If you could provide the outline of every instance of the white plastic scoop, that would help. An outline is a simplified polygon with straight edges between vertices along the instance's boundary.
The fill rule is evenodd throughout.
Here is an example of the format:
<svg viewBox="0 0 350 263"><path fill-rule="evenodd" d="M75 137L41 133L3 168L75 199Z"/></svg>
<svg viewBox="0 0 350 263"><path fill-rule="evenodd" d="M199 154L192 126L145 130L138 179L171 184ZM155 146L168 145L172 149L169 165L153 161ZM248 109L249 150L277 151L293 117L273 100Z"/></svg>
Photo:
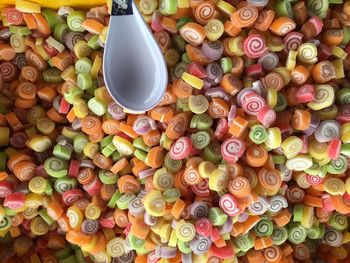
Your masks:
<svg viewBox="0 0 350 263"><path fill-rule="evenodd" d="M132 0L113 0L112 9L112 14L110 20L109 29L104 54L103 67L105 83L111 95L116 102L127 110L135 112L142 112L150 109L157 105L164 95L168 80L168 75L165 61L161 51L153 37L152 33L143 19L136 6Z"/></svg>

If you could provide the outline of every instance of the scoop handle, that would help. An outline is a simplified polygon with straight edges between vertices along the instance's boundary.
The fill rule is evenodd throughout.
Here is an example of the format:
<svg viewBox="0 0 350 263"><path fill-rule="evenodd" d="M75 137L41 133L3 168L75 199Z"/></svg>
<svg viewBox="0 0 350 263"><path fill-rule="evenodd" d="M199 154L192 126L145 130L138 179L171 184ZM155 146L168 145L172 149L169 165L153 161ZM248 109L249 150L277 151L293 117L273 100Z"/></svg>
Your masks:
<svg viewBox="0 0 350 263"><path fill-rule="evenodd" d="M112 6L111 15L114 16L120 16L133 15L133 5L132 0L112 0Z"/></svg>

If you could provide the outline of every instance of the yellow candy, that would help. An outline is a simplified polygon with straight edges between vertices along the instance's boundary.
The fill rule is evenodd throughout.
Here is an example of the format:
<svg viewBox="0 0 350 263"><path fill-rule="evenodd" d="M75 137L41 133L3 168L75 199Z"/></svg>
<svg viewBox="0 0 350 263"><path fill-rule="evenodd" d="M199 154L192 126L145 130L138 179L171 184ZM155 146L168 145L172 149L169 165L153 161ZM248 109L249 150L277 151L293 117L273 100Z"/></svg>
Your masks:
<svg viewBox="0 0 350 263"><path fill-rule="evenodd" d="M344 123L341 127L341 139L343 143L350 143L350 123Z"/></svg>
<svg viewBox="0 0 350 263"><path fill-rule="evenodd" d="M186 72L184 72L181 78L188 84L197 89L201 89L203 87L204 83L205 82L201 79Z"/></svg>
<svg viewBox="0 0 350 263"><path fill-rule="evenodd" d="M319 160L324 158L327 157L328 157L328 152L327 154L328 148L328 147L327 143L321 143L315 140L311 140L309 143L309 148L308 146L309 153L311 156L312 157Z"/></svg>
<svg viewBox="0 0 350 263"><path fill-rule="evenodd" d="M346 188L344 183L341 179L334 177L327 177L324 183L324 191L332 195L343 195L345 192Z"/></svg>
<svg viewBox="0 0 350 263"><path fill-rule="evenodd" d="M16 238L13 244L13 248L18 255L21 256L27 253L32 246L33 245L33 241L26 236L22 236L17 238Z"/></svg>
<svg viewBox="0 0 350 263"><path fill-rule="evenodd" d="M7 146L9 142L10 130L8 127L0 127L0 146Z"/></svg>
<svg viewBox="0 0 350 263"><path fill-rule="evenodd" d="M238 56L243 56L245 54L242 43L243 43L244 39L244 37L240 36L234 38L230 38L228 44L229 50L233 53Z"/></svg>
<svg viewBox="0 0 350 263"><path fill-rule="evenodd" d="M210 173L209 180L209 189L215 191L220 192L218 191L223 191L227 186L228 178L229 180L228 174L227 172L221 169L215 169Z"/></svg>
<svg viewBox="0 0 350 263"><path fill-rule="evenodd" d="M277 90L275 89L268 89L267 92L267 102L268 106L272 107L272 108L276 106L277 104Z"/></svg>
<svg viewBox="0 0 350 263"><path fill-rule="evenodd" d="M48 231L48 226L44 220L40 217L39 216L34 218L33 218L30 223L30 230L31 230L33 234L41 236L41 235L45 235Z"/></svg>
<svg viewBox="0 0 350 263"><path fill-rule="evenodd" d="M167 243L168 242L170 238L172 230L171 224L162 224L160 227L159 231L159 235L161 238L161 239L165 241L165 239Z"/></svg>
<svg viewBox="0 0 350 263"><path fill-rule="evenodd" d="M73 108L74 114L79 118L83 118L87 116L89 110L87 105L85 101L84 100L79 98L74 101Z"/></svg>
<svg viewBox="0 0 350 263"><path fill-rule="evenodd" d="M96 79L97 76L99 71L100 71L102 64L102 57L98 55L97 55L94 60L92 67L91 66L90 74L93 79Z"/></svg>
<svg viewBox="0 0 350 263"><path fill-rule="evenodd" d="M311 158L309 156L305 155L297 155L296 157L289 159L286 162L286 167L290 170L299 171L303 171L311 167L313 163Z"/></svg>
<svg viewBox="0 0 350 263"><path fill-rule="evenodd" d="M200 176L203 178L209 178L209 176L216 168L216 166L212 163L208 161L203 161L205 162L200 163L198 167L198 171Z"/></svg>
<svg viewBox="0 0 350 263"><path fill-rule="evenodd" d="M144 199L144 204L146 212L151 215L156 217L163 216L165 213L165 206L166 204L164 200L160 191L157 190L153 190L147 194Z"/></svg>
<svg viewBox="0 0 350 263"><path fill-rule="evenodd" d="M281 133L280 129L276 127L272 127L267 130L267 138L265 142L264 143L267 147L271 149L275 149L279 147L281 144L282 136L281 138Z"/></svg>
<svg viewBox="0 0 350 263"><path fill-rule="evenodd" d="M301 221L301 225L308 229L312 227L314 219L314 208L309 206L303 206L302 217Z"/></svg>
<svg viewBox="0 0 350 263"><path fill-rule="evenodd" d="M91 159L93 159L96 154L97 154L99 150L99 146L98 144L93 142L90 142L86 144L83 150L84 155L85 155Z"/></svg>
<svg viewBox="0 0 350 263"><path fill-rule="evenodd" d="M336 70L335 73L336 71L336 79L340 79L345 78L344 68L342 59L337 59L332 61L335 66Z"/></svg>
<svg viewBox="0 0 350 263"><path fill-rule="evenodd" d="M119 136L114 136L113 139L113 143L115 146L117 150L121 155L125 155L127 156L132 155L134 151L134 147L132 143L125 139Z"/></svg>
<svg viewBox="0 0 350 263"><path fill-rule="evenodd" d="M28 146L33 150L36 152L44 152L48 150L52 145L51 139L47 136L43 136L40 135L32 137L28 143Z"/></svg>
<svg viewBox="0 0 350 263"><path fill-rule="evenodd" d="M96 262L99 262L110 263L112 259L111 260L111 256L110 256L104 251L100 252L99 252L95 254L93 254L93 256Z"/></svg>
<svg viewBox="0 0 350 263"><path fill-rule="evenodd" d="M30 262L33 263L41 263L41 261L38 255L38 254L35 253L31 255L30 258Z"/></svg>
<svg viewBox="0 0 350 263"><path fill-rule="evenodd" d="M1 204L0 207L0 221L2 221L4 219L5 215L5 210Z"/></svg>
<svg viewBox="0 0 350 263"><path fill-rule="evenodd" d="M316 111L321 110L330 106L334 103L335 97L335 95L333 87L329 85L315 85L316 92L315 97L315 99L307 104L308 107Z"/></svg>
<svg viewBox="0 0 350 263"><path fill-rule="evenodd" d="M342 60L344 60L347 56L348 55L343 49L338 46L332 46L331 49L332 55L341 59Z"/></svg>
<svg viewBox="0 0 350 263"><path fill-rule="evenodd" d="M34 193L40 194L44 192L47 186L47 180L45 178L38 176L36 176L31 179L28 185L29 190Z"/></svg>
<svg viewBox="0 0 350 263"><path fill-rule="evenodd" d="M283 80L284 84L284 86L288 85L291 79L291 74L289 70L285 67L278 67L272 70L274 71L272 72L279 73ZM283 47L282 48L283 50Z"/></svg>
<svg viewBox="0 0 350 263"><path fill-rule="evenodd" d="M16 9L22 12L27 13L41 13L41 6L38 4L32 2L20 0L16 0Z"/></svg>
<svg viewBox="0 0 350 263"><path fill-rule="evenodd" d="M169 49L165 52L164 56L167 66L171 67L174 66L175 66L175 64L179 61L180 57L179 53L174 49Z"/></svg>
<svg viewBox="0 0 350 263"><path fill-rule="evenodd" d="M230 4L229 3L222 0L219 0L217 4L217 8L222 11L222 12L228 16L229 16L235 11L235 7Z"/></svg>
<svg viewBox="0 0 350 263"><path fill-rule="evenodd" d="M181 221L177 222L175 232L176 230L176 235L178 239L184 242L188 242L192 240L195 236L196 232L195 228L193 224L185 221L186 220L179 220Z"/></svg>
<svg viewBox="0 0 350 263"><path fill-rule="evenodd" d="M175 230L172 230L168 244L168 246L172 247L176 247L177 245L177 238Z"/></svg>
<svg viewBox="0 0 350 263"><path fill-rule="evenodd" d="M286 68L290 71L291 71L295 68L296 64L296 59L298 52L293 50L290 50L288 54L288 56L286 62Z"/></svg>
<svg viewBox="0 0 350 263"><path fill-rule="evenodd" d="M66 214L69 220L69 223L72 228L78 228L82 225L83 219L84 218L82 213L79 208L73 205L68 208Z"/></svg>
<svg viewBox="0 0 350 263"><path fill-rule="evenodd" d="M291 136L286 139L285 139L281 145L282 150L285 156L289 159L294 157L298 154L299 154L302 149L303 145L303 141L299 138L295 136Z"/></svg>
<svg viewBox="0 0 350 263"><path fill-rule="evenodd" d="M101 209L97 206L92 203L89 203L86 207L84 213L86 218L91 220L95 220L99 218L101 214Z"/></svg>
<svg viewBox="0 0 350 263"><path fill-rule="evenodd" d="M44 200L44 196L39 194L34 193L30 193L26 195L25 206L27 208L37 208L41 205L42 205Z"/></svg>
<svg viewBox="0 0 350 263"><path fill-rule="evenodd" d="M75 67L73 66L69 66L68 68L64 70L61 74L62 79L65 80L71 79L75 79L75 73L76 75Z"/></svg>
<svg viewBox="0 0 350 263"><path fill-rule="evenodd" d="M223 35L224 31L224 26L222 22L220 20L216 19L210 19L204 27L206 31L207 38L211 41L215 41L217 40Z"/></svg>
<svg viewBox="0 0 350 263"><path fill-rule="evenodd" d="M189 0L178 0L177 3L177 7L180 8L188 8L190 7Z"/></svg>

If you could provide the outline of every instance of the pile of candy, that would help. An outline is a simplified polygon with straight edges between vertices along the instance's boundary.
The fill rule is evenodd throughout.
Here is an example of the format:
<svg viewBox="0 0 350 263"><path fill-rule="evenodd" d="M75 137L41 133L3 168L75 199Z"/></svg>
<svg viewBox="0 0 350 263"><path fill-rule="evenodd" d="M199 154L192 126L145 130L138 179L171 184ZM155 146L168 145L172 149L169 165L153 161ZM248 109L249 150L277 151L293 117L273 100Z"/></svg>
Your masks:
<svg viewBox="0 0 350 263"><path fill-rule="evenodd" d="M300 262L349 262L350 255L348 217L350 213L350 173L348 167L350 152L350 57L350 1L335 0L277 1L257 0L159 0L142 0L137 4L145 19L149 23L162 50L169 69L170 82L164 97L158 106L146 113L136 115L127 113L111 99L103 83L102 56L109 20L108 6L103 6L84 11L63 7L56 11L42 8L37 4L19 0L16 5L1 9L0 40L0 255L2 262L132 262L140 263L211 262L281 263Z"/></svg>

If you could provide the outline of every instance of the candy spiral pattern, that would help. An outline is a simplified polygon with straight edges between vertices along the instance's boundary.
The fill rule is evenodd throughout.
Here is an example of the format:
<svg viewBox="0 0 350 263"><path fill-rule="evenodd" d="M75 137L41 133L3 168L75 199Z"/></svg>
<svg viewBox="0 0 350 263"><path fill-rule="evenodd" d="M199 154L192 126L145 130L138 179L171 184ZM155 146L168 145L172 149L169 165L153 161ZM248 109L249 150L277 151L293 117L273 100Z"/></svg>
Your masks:
<svg viewBox="0 0 350 263"><path fill-rule="evenodd" d="M250 34L244 41L243 46L245 54L250 58L258 58L262 56L267 53L268 49L266 46L265 39L261 35L257 34Z"/></svg>
<svg viewBox="0 0 350 263"><path fill-rule="evenodd" d="M209 20L216 17L218 13L217 12L215 9L215 5L212 2L208 1L203 1L199 3L199 5L195 8L194 15L195 17L198 22L203 25L207 24Z"/></svg>
<svg viewBox="0 0 350 263"><path fill-rule="evenodd" d="M323 238L323 241L330 246L335 247L337 247L341 245L342 241L342 232L338 231L340 230L332 229L327 229Z"/></svg>
<svg viewBox="0 0 350 263"><path fill-rule="evenodd" d="M243 198L247 196L251 191L251 186L248 179L244 177L238 176L236 177L234 177L228 184L228 188L230 192L231 193L238 198Z"/></svg>
<svg viewBox="0 0 350 263"><path fill-rule="evenodd" d="M268 209L271 213L276 213L280 212L283 208L287 208L288 207L288 203L285 197L280 195L277 195L273 196L269 199L270 205Z"/></svg>
<svg viewBox="0 0 350 263"><path fill-rule="evenodd" d="M277 67L277 66L279 62L279 58L277 54L276 53L268 52L267 52L258 59L258 64L261 64L264 70L266 71L270 71Z"/></svg>
<svg viewBox="0 0 350 263"><path fill-rule="evenodd" d="M288 232L286 228L284 227L279 227L275 225L274 224L273 231L271 236L273 243L273 244L278 246L282 244L287 240Z"/></svg>
<svg viewBox="0 0 350 263"><path fill-rule="evenodd" d="M340 132L340 126L338 122L333 120L325 120L327 121L322 121L316 129L314 133L314 135L317 141L321 143L331 141L331 139L335 138L339 138Z"/></svg>
<svg viewBox="0 0 350 263"><path fill-rule="evenodd" d="M267 262L272 262L276 261L277 262L282 259L283 256L281 248L275 245L272 245L264 250L263 254Z"/></svg>
<svg viewBox="0 0 350 263"><path fill-rule="evenodd" d="M190 243L190 247L193 252L198 255L202 255L206 253L209 249L212 243L211 239L206 237L201 237L197 238L194 238Z"/></svg>
<svg viewBox="0 0 350 263"><path fill-rule="evenodd" d="M254 226L254 231L257 236L262 237L271 236L273 231L273 224L271 220L270 220L266 217L262 217L258 223Z"/></svg>
<svg viewBox="0 0 350 263"><path fill-rule="evenodd" d="M254 202L248 206L248 209L252 214L257 215L261 215L265 213L268 209L269 205L269 201L265 198L263 197L259 197L259 199L255 202Z"/></svg>
<svg viewBox="0 0 350 263"><path fill-rule="evenodd" d="M278 73L272 72L268 74L263 78L262 77L261 82L266 91L268 89L273 89L277 91L281 90L283 88L284 84L283 80L280 74Z"/></svg>
<svg viewBox="0 0 350 263"><path fill-rule="evenodd" d="M99 221L95 220L85 219L82 224L81 229L82 232L86 234L92 235L94 234L98 231L99 227Z"/></svg>
<svg viewBox="0 0 350 263"><path fill-rule="evenodd" d="M221 147L221 153L224 159L229 162L236 162L243 154L245 149L245 145L243 141L241 139L237 138L231 138L226 140L225 140Z"/></svg>

